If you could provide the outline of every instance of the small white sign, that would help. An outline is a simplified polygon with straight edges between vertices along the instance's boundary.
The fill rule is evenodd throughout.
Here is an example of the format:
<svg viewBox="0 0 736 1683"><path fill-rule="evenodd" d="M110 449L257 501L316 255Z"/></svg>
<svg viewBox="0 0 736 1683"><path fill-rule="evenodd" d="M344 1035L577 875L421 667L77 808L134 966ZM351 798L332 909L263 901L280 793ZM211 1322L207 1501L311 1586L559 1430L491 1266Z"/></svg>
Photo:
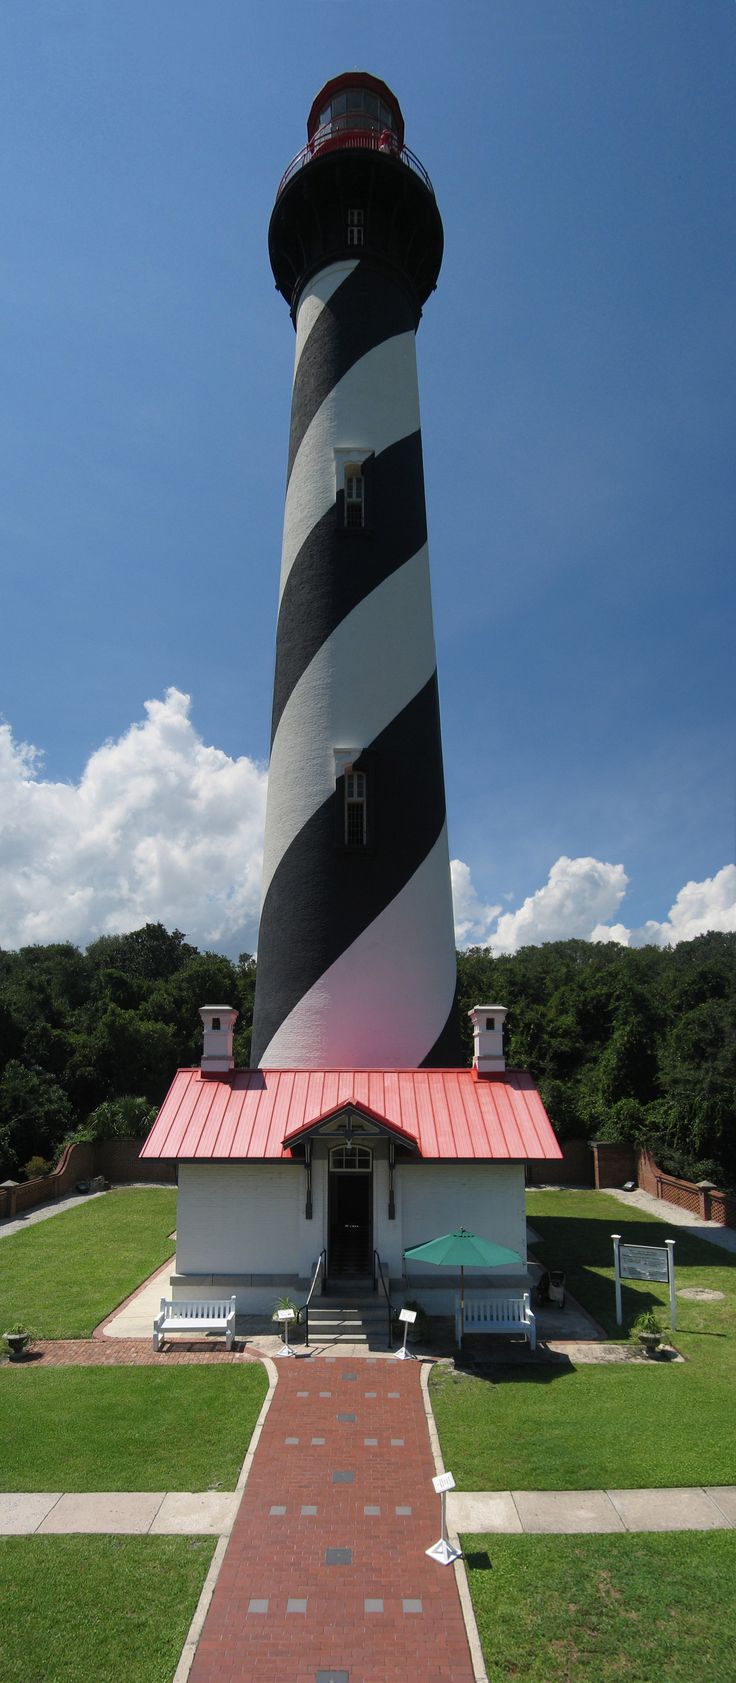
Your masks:
<svg viewBox="0 0 736 1683"><path fill-rule="evenodd" d="M295 1319L295 1311L292 1309L278 1309L276 1313L277 1320L282 1322L287 1321L291 1321Z"/></svg>
<svg viewBox="0 0 736 1683"><path fill-rule="evenodd" d="M432 1482L435 1492L439 1494L455 1488L455 1482L454 1477L451 1472L446 1472L433 1478Z"/></svg>
<svg viewBox="0 0 736 1683"><path fill-rule="evenodd" d="M402 1309L399 1313L399 1321L412 1324L417 1320L417 1312L409 1309Z"/></svg>

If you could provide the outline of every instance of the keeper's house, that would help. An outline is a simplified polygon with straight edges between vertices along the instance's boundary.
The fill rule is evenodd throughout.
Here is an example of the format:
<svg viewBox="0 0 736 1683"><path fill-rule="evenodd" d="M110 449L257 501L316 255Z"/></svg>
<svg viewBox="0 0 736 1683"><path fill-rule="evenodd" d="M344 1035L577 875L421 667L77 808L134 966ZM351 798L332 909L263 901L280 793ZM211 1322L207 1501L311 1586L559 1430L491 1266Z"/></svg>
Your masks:
<svg viewBox="0 0 736 1683"><path fill-rule="evenodd" d="M200 1068L178 1071L140 1156L178 1163L177 1253L170 1293L174 1298L228 1296L235 1292L239 1313L268 1312L281 1292L303 1300L322 1252L326 1280L337 1289L370 1282L376 1255L393 1292L420 1291L429 1313L450 1314L457 1282L451 1275L404 1262L404 1250L461 1226L526 1256L524 1166L527 1161L558 1160L562 1154L536 1088L527 1072L506 1069L503 1053L503 1006L478 1006L472 1012L475 1046L472 1069L235 1069L232 1048L236 1011L227 1007L203 1006L204 1050ZM526 1265L500 1274L472 1271L473 1289L520 1287L526 1278Z"/></svg>

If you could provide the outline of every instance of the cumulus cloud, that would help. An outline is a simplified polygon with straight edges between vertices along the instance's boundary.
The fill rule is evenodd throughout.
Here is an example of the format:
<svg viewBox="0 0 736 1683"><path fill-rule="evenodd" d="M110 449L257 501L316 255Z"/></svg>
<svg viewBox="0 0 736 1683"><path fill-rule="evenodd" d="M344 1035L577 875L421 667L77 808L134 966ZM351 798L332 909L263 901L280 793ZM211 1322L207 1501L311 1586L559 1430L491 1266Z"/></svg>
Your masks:
<svg viewBox="0 0 736 1683"><path fill-rule="evenodd" d="M640 929L629 929L622 921L611 922L625 895L628 881L623 865L606 863L589 857L571 859L562 855L551 868L546 885L525 899L518 909L497 917L500 907L483 906L472 882L469 868L461 861L452 861L452 872L457 946L488 945L495 955L512 953L522 946L575 937L597 942L615 942L627 946L675 944L711 930L723 932L736 932L736 866L729 865L701 883L689 882L680 890L665 921L648 920Z"/></svg>
<svg viewBox="0 0 736 1683"><path fill-rule="evenodd" d="M92 754L77 785L45 780L37 750L14 742L9 726L0 726L0 945L7 947L69 939L83 946L101 934L131 930L150 920L181 928L195 944L233 951L256 946L267 772L248 757L233 758L202 741L190 719L190 698L171 687L163 699L147 702L145 719Z"/></svg>
<svg viewBox="0 0 736 1683"><path fill-rule="evenodd" d="M487 905L482 903L473 885L469 866L460 860L452 860L451 871L456 943L460 947L488 944L491 927L501 910L501 905Z"/></svg>
<svg viewBox="0 0 736 1683"><path fill-rule="evenodd" d="M731 864L724 867L713 876L699 883L690 881L680 889L665 921L660 923L652 920L631 933L631 945L656 944L662 946L692 939L708 931L736 932L736 865Z"/></svg>

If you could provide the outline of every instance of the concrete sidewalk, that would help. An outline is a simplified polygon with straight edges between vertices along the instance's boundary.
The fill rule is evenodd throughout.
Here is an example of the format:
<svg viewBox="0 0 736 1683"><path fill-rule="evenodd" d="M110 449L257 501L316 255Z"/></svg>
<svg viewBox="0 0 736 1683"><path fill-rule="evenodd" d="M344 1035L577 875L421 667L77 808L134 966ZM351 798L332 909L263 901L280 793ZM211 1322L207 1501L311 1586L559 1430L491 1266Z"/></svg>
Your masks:
<svg viewBox="0 0 736 1683"><path fill-rule="evenodd" d="M659 1489L468 1493L453 1491L447 1497L447 1522L452 1533L558 1534L727 1529L736 1527L736 1486ZM0 1493L0 1535L39 1534L154 1534L229 1535L243 1492L180 1492Z"/></svg>
<svg viewBox="0 0 736 1683"><path fill-rule="evenodd" d="M736 1253L736 1231L713 1221L705 1222L691 1212L639 1189L628 1192L618 1188L604 1188L605 1194L636 1210L642 1210L654 1215L663 1223L688 1228L692 1235L725 1250Z"/></svg>
<svg viewBox="0 0 736 1683"><path fill-rule="evenodd" d="M242 1495L241 1489L231 1492L213 1491L190 1493L174 1492L14 1493L0 1494L0 1535L21 1535L76 1534L227 1535L231 1530Z"/></svg>
<svg viewBox="0 0 736 1683"><path fill-rule="evenodd" d="M516 1491L480 1493L449 1492L447 1499L448 1526L451 1532L557 1534L727 1529L736 1527L736 1486L712 1487L591 1490L585 1491Z"/></svg>

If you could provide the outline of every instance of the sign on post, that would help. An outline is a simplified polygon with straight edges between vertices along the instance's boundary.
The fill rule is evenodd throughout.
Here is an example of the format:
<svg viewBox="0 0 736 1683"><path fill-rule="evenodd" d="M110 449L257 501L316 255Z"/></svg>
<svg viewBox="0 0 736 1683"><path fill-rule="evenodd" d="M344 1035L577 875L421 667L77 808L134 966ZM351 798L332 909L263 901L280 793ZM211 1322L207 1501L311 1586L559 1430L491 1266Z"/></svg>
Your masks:
<svg viewBox="0 0 736 1683"><path fill-rule="evenodd" d="M616 1315L617 1325L621 1325L623 1320L621 1282L628 1279L669 1284L671 1325L673 1332L676 1327L676 1305L674 1263L674 1240L666 1240L663 1246L652 1246L623 1243L619 1234L613 1234L615 1273Z"/></svg>

